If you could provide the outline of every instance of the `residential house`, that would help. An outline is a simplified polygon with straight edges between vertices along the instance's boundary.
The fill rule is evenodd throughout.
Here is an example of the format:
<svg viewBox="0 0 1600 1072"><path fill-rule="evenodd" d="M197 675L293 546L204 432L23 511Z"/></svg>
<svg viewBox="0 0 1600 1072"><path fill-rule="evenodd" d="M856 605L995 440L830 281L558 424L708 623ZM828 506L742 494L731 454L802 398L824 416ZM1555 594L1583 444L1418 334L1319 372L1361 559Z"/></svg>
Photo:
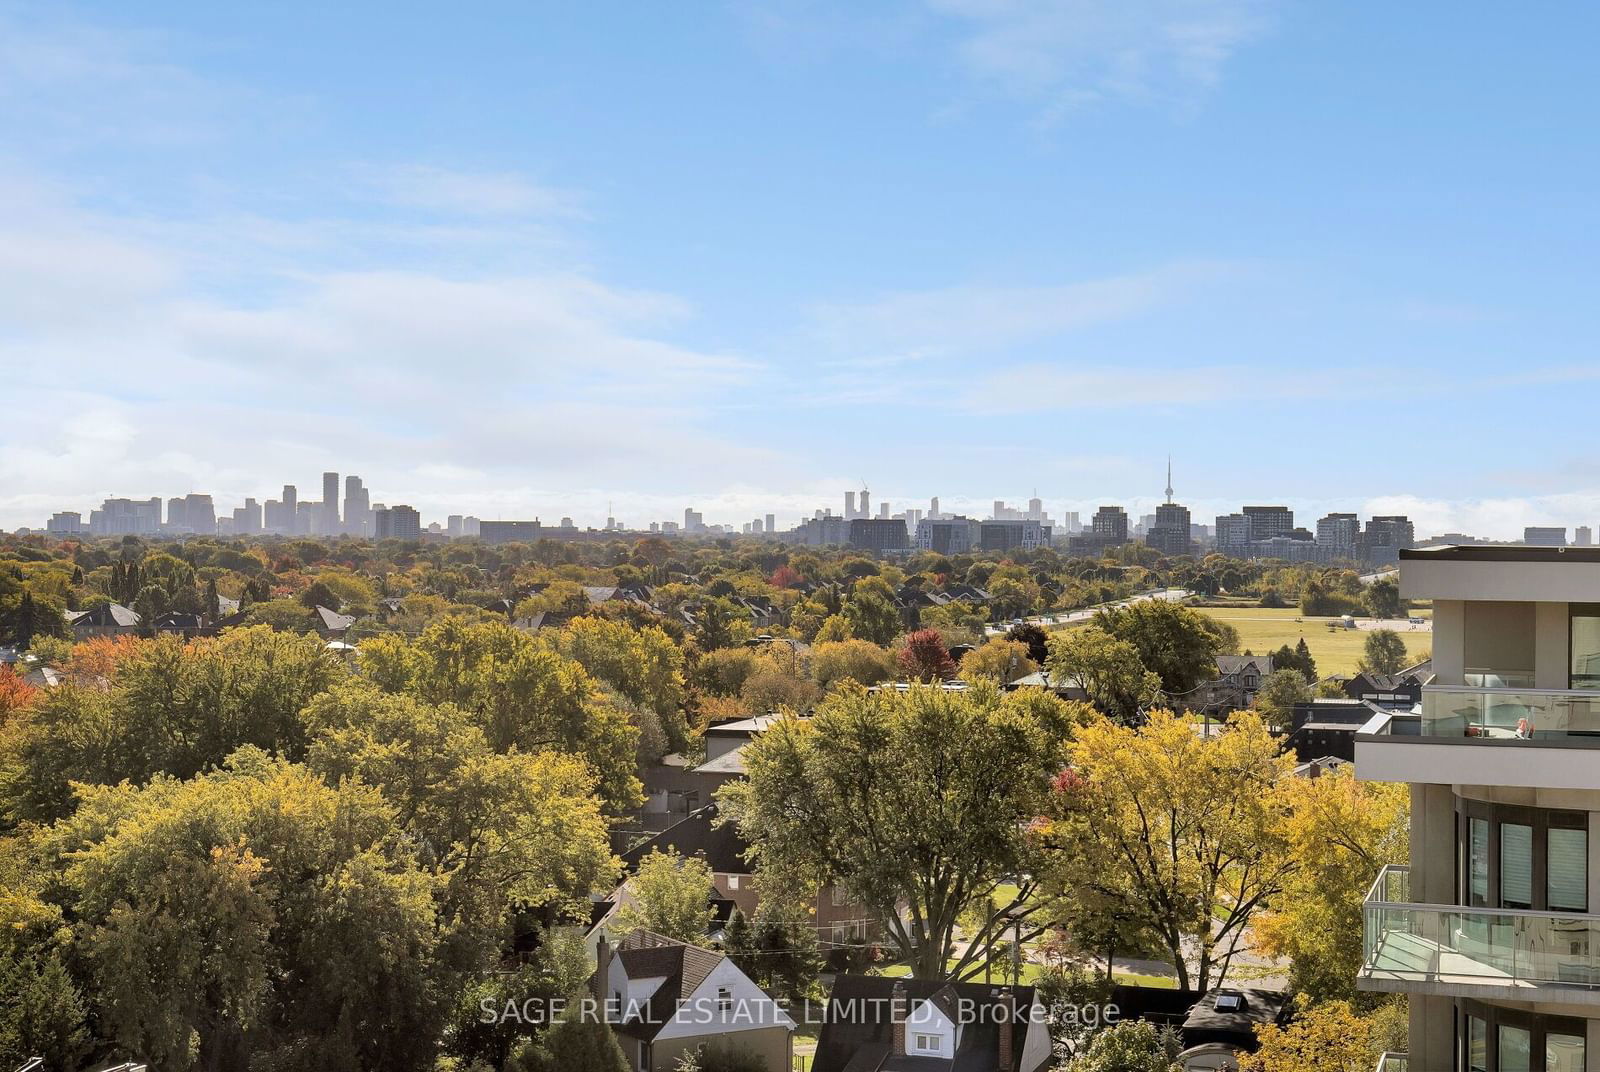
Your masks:
<svg viewBox="0 0 1600 1072"><path fill-rule="evenodd" d="M332 639L342 637L356 621L355 617L343 614L329 608L319 605L314 608L316 630L325 639Z"/></svg>
<svg viewBox="0 0 1600 1072"><path fill-rule="evenodd" d="M1410 785L1410 864L1385 866L1370 889L1364 915L1364 959L1357 978L1360 989L1408 996L1410 1069L1499 1072L1582 1072L1600 1067L1600 845L1600 549L1474 544L1398 550L1402 598L1433 601L1432 681L1422 686L1419 710L1376 713L1355 740L1357 778Z"/></svg>
<svg viewBox="0 0 1600 1072"><path fill-rule="evenodd" d="M646 931L634 931L613 946L606 941L600 944L592 988L622 1046L630 1068L642 1072L671 1072L684 1054L717 1041L752 1054L767 1072L791 1072L795 1021L723 954Z"/></svg>
<svg viewBox="0 0 1600 1072"><path fill-rule="evenodd" d="M1408 710L1421 701L1423 684L1431 678L1431 668L1422 672L1406 671L1392 675L1366 671L1359 672L1343 682L1344 692L1352 699L1369 701L1386 708Z"/></svg>
<svg viewBox="0 0 1600 1072"><path fill-rule="evenodd" d="M835 976L810 1072L1040 1072L1051 1064L1051 1046L1040 1001L1032 987L841 974Z"/></svg>
<svg viewBox="0 0 1600 1072"><path fill-rule="evenodd" d="M1285 745L1285 751L1292 749L1299 763L1331 757L1346 761L1354 761L1356 736L1374 714L1382 714L1386 709L1371 701L1342 698L1318 698L1295 705L1291 718L1290 732Z"/></svg>
<svg viewBox="0 0 1600 1072"><path fill-rule="evenodd" d="M711 802L663 831L618 854L630 875L651 851L674 852L683 857L699 857L713 872L712 901L726 901L752 919L761 905L749 846L732 823L722 823L717 805ZM840 947L875 940L881 932L870 911L850 897L843 888L829 884L820 887L811 906L810 918L823 945Z"/></svg>
<svg viewBox="0 0 1600 1072"><path fill-rule="evenodd" d="M1183 702L1191 710L1225 713L1250 707L1261 686L1274 670L1273 658L1269 655L1215 656L1217 676L1197 687Z"/></svg>
<svg viewBox="0 0 1600 1072"><path fill-rule="evenodd" d="M199 614L170 611L152 619L151 628L158 634L175 634L186 638L196 636L209 631L205 620Z"/></svg>
<svg viewBox="0 0 1600 1072"><path fill-rule="evenodd" d="M132 635L138 631L142 621L141 616L130 608L116 603L107 603L88 611L67 614L67 621L77 642L98 636Z"/></svg>

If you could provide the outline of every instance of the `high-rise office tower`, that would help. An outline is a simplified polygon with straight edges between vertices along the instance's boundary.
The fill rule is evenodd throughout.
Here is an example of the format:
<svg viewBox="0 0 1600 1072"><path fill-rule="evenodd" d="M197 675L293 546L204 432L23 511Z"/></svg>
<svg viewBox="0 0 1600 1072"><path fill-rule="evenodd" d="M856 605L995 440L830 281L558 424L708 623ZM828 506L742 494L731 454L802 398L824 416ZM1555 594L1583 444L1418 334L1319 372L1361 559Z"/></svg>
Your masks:
<svg viewBox="0 0 1600 1072"><path fill-rule="evenodd" d="M859 495L859 512L858 516L862 518L871 518L870 492L864 486Z"/></svg>
<svg viewBox="0 0 1600 1072"><path fill-rule="evenodd" d="M345 478L345 489L343 531L355 535L371 535L371 528L369 491L365 488L361 479L355 475L350 475Z"/></svg>
<svg viewBox="0 0 1600 1072"><path fill-rule="evenodd" d="M325 472L322 478L323 487L321 531L326 534L335 535L341 531L339 501L339 474L335 472Z"/></svg>
<svg viewBox="0 0 1600 1072"><path fill-rule="evenodd" d="M856 496L854 491L847 491L845 494L844 517L847 521L857 516L856 511Z"/></svg>

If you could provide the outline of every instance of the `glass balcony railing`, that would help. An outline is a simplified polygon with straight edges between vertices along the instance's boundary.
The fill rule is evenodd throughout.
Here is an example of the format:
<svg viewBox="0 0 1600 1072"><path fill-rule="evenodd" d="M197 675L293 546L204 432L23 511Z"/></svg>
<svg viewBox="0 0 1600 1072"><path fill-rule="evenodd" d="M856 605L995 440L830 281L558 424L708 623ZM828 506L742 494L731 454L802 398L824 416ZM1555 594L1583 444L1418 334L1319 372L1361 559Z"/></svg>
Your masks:
<svg viewBox="0 0 1600 1072"><path fill-rule="evenodd" d="M1393 1052L1386 1052L1380 1055L1375 1072L1408 1072L1408 1062L1407 1055Z"/></svg>
<svg viewBox="0 0 1600 1072"><path fill-rule="evenodd" d="M1388 866L1379 874L1364 903L1364 959L1361 978L1401 983L1492 986L1506 988L1568 988L1600 991L1600 916L1408 903L1409 868Z"/></svg>
<svg viewBox="0 0 1600 1072"><path fill-rule="evenodd" d="M1522 740L1600 737L1600 692L1528 689L1482 688L1447 686L1424 687L1419 732L1424 737L1468 737L1509 741Z"/></svg>

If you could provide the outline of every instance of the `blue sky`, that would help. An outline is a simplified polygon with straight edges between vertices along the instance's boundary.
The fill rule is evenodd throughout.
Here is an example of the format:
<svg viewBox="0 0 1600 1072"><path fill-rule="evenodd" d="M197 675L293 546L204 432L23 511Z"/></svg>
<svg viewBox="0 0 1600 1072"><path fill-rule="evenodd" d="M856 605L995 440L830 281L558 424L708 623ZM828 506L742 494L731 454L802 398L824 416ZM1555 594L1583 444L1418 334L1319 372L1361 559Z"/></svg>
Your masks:
<svg viewBox="0 0 1600 1072"><path fill-rule="evenodd" d="M1116 500L1141 513L1158 500L1169 451L1180 495L1202 520L1246 501L1289 501L1310 518L1328 508L1411 512L1422 530L1516 535L1524 523L1600 524L1600 464L1595 460L1597 75L1590 54L1600 15L1591 5L1317 4L1287 0L939 0L670 4L10 4L0 0L0 372L13 403L0 427L0 526L38 523L54 508L87 508L103 496L212 492L223 510L291 481L312 497L324 468L364 474L378 499L444 512L600 522L610 501L625 522L671 517L693 502L710 520L793 519L867 481L880 501L981 506L1038 492L1053 513Z"/></svg>

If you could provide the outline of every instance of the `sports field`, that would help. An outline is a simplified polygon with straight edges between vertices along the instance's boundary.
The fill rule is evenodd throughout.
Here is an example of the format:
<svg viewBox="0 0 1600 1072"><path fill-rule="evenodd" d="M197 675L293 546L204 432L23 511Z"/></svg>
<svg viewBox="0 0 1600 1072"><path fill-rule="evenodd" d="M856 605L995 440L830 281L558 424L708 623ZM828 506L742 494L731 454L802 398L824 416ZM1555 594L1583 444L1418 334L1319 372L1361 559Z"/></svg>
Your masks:
<svg viewBox="0 0 1600 1072"><path fill-rule="evenodd" d="M1275 609L1249 607L1194 608L1227 623L1239 632L1241 653L1268 654L1285 644L1292 647L1303 636L1317 665L1319 676L1354 673L1362 656L1368 628L1344 629L1337 618L1304 617L1295 608ZM1413 661L1430 652L1432 645L1431 623L1414 630L1404 622L1391 623L1406 644ZM1361 622L1362 627L1370 627L1371 623Z"/></svg>

